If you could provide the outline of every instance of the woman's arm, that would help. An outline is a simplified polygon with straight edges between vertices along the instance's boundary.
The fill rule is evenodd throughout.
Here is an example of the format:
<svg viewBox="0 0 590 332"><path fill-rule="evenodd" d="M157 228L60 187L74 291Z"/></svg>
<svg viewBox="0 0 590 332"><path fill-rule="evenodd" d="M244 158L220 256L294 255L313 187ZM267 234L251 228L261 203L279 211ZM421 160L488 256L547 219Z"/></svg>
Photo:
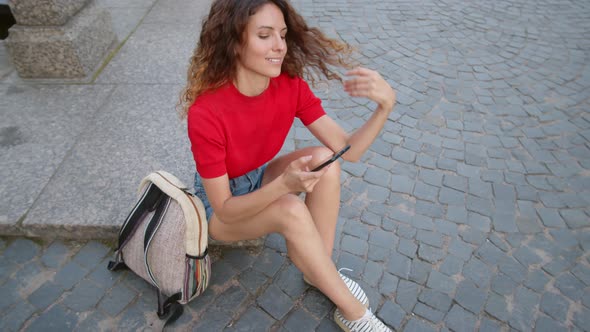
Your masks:
<svg viewBox="0 0 590 332"><path fill-rule="evenodd" d="M325 145L336 152L347 144L351 145L350 150L342 156L346 161L357 162L373 142L382 129L386 121L396 102L396 93L386 81L375 71L363 68L357 68L346 74L355 77L344 82L344 89L351 97L366 97L377 103L377 108L366 123L350 135L346 134L342 128L332 119L328 116L324 116L310 124L308 128L312 133L316 137Z"/></svg>
<svg viewBox="0 0 590 332"><path fill-rule="evenodd" d="M233 196L229 187L229 180L227 174L216 178L206 179L202 179L202 183L215 214L220 221L227 224L231 224L251 217L257 214L278 198L288 193L295 192L311 192L313 188L323 174L327 171L329 167L317 172L309 172L307 168L312 156L304 156L292 162L281 175L259 189L246 195L237 196Z"/></svg>

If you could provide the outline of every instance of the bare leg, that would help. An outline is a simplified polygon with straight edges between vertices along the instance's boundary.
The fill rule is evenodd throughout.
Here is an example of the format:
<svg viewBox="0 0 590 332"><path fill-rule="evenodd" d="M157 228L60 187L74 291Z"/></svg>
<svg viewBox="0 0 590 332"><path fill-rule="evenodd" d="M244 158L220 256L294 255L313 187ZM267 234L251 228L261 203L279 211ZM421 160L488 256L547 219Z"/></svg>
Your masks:
<svg viewBox="0 0 590 332"><path fill-rule="evenodd" d="M340 178L341 170L339 162L335 162L315 186L313 192L306 194L305 204L306 204L322 240L327 254L331 257L334 244L335 232L340 204ZM263 185L269 182L282 173L289 163L298 158L305 155L312 155L313 158L310 164L315 165L320 163L327 158L332 155L332 151L324 147L307 147L273 160L268 166L263 179Z"/></svg>
<svg viewBox="0 0 590 332"><path fill-rule="evenodd" d="M348 288L339 275L330 257L326 252L324 244L318 232L307 207L301 199L294 195L288 194L279 198L260 213L252 218L231 224L224 224L213 215L209 224L209 231L212 237L219 240L230 242L247 239L253 239L276 231L285 237L289 256L293 262L311 282L331 300L339 309L346 319L353 320L361 318L366 309L350 292Z"/></svg>

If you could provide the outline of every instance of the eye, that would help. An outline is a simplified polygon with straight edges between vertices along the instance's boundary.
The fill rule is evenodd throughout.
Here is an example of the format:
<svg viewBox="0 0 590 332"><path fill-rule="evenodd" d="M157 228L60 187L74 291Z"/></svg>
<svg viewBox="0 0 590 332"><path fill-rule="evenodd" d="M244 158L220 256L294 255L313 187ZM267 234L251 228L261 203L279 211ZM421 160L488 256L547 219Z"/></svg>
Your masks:
<svg viewBox="0 0 590 332"><path fill-rule="evenodd" d="M286 39L286 35L282 35L284 36L281 36L281 39L285 40Z"/></svg>
<svg viewBox="0 0 590 332"><path fill-rule="evenodd" d="M259 38L262 39L266 39L270 36L266 35L259 35Z"/></svg>

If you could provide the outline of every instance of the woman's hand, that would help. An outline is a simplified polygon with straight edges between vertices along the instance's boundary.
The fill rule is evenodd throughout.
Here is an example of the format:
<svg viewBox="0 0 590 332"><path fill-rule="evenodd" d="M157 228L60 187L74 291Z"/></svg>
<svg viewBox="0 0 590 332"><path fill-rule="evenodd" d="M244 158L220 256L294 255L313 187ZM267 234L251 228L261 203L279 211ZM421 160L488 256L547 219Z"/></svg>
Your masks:
<svg viewBox="0 0 590 332"><path fill-rule="evenodd" d="M312 192L314 187L319 181L321 177L330 167L330 164L319 171L311 172L308 165L312 158L312 156L303 156L291 162L284 171L281 176L283 183L289 192L293 192L297 193L302 192Z"/></svg>
<svg viewBox="0 0 590 332"><path fill-rule="evenodd" d="M346 73L347 76L354 76L354 78L344 81L344 89L351 97L366 97L375 102L384 110L391 111L396 102L396 94L392 87L384 80L378 72L360 67L352 70Z"/></svg>

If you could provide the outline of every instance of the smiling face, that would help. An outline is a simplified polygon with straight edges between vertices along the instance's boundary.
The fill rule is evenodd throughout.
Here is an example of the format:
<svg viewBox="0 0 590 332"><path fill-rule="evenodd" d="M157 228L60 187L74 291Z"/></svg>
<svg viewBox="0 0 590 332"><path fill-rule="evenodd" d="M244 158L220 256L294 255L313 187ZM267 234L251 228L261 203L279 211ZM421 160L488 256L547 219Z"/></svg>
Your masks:
<svg viewBox="0 0 590 332"><path fill-rule="evenodd" d="M269 78L279 76L281 72L281 68L283 60L287 51L285 36L287 32L287 27L281 10L275 5L271 3L267 3L258 9L255 14L251 16L244 32L244 45L238 49L239 59L237 65L237 82L247 82L258 85L262 83L266 84Z"/></svg>

